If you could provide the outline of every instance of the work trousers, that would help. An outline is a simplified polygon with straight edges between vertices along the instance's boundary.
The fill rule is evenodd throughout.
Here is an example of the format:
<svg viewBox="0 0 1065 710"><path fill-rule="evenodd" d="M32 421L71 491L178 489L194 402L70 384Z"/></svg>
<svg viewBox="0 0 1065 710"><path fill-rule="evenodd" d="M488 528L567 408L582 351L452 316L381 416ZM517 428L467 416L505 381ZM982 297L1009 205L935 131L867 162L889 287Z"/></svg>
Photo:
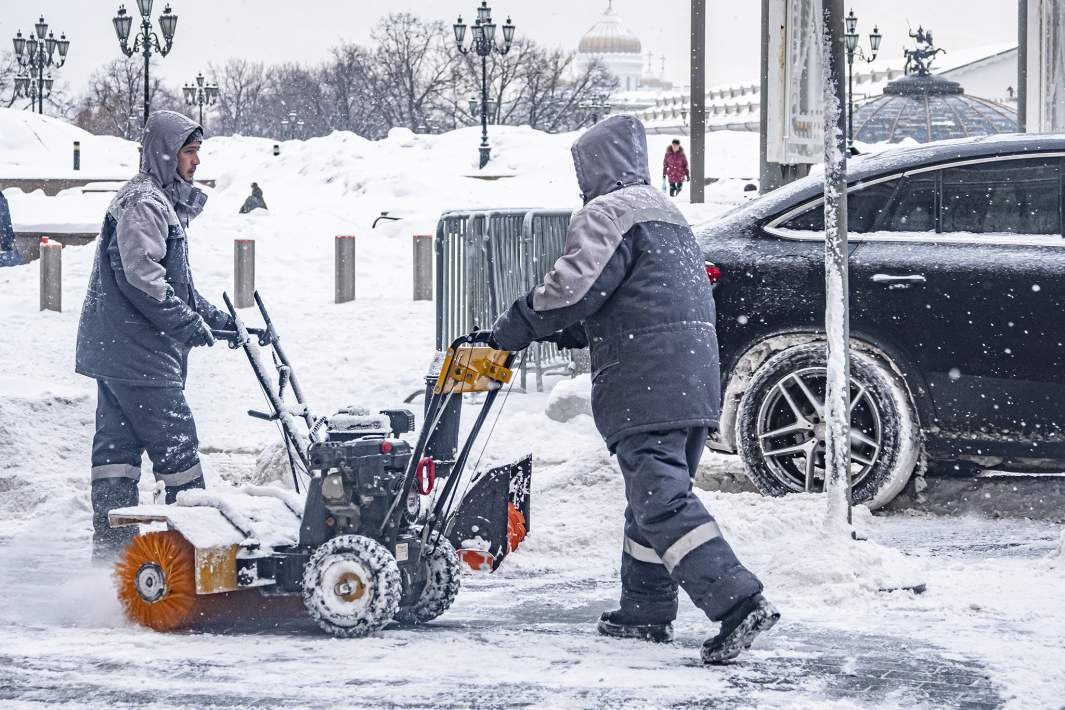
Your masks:
<svg viewBox="0 0 1065 710"><path fill-rule="evenodd" d="M762 591L762 584L752 573L742 566L709 512L692 491L693 478L708 435L708 429L698 428L633 434L618 441L615 450L624 478L628 505L625 511L625 533L621 566L622 591L621 610L627 616L645 623L668 623L676 617L678 584L690 596L693 602L713 620L720 620L738 603Z"/></svg>
<svg viewBox="0 0 1065 710"><path fill-rule="evenodd" d="M173 502L178 491L204 485L198 451L198 440L194 420L181 387L140 387L98 380L98 398L96 416L96 429L92 449L91 483L94 531L96 542L124 536L109 530L107 515L112 509L138 504L137 483L140 479L142 454L146 452L151 460L155 477L165 485L167 502Z"/></svg>

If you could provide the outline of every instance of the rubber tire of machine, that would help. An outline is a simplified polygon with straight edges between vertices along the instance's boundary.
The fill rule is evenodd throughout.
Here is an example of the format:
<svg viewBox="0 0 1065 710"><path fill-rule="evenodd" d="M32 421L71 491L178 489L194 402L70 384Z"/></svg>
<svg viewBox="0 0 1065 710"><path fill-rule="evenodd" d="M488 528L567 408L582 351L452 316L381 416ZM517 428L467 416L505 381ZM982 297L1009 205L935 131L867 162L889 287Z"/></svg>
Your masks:
<svg viewBox="0 0 1065 710"><path fill-rule="evenodd" d="M417 601L412 605L399 608L395 616L395 621L404 625L414 625L428 622L443 614L453 603L459 591L461 583L461 569L458 555L451 543L445 538L441 537L429 542L430 547L422 561L427 579L426 583Z"/></svg>
<svg viewBox="0 0 1065 710"><path fill-rule="evenodd" d="M853 503L866 505L871 509L876 509L888 503L902 491L918 464L920 453L920 428L913 404L903 382L889 367L873 356L851 349L851 378L864 386L879 409L882 434L881 453L871 471L852 491ZM756 370L739 404L736 422L736 443L747 476L763 495L782 496L794 491L777 479L766 464L758 439L757 419L763 400L770 395L775 384L789 373L812 367L826 368L826 354L824 343L811 343L790 348L780 352L770 358Z"/></svg>
<svg viewBox="0 0 1065 710"><path fill-rule="evenodd" d="M368 537L357 535L342 535L328 540L315 550L304 569L303 580L303 597L306 608L319 627L336 637L361 637L369 635L385 627L395 616L402 593L402 586L399 569L395 559L386 547ZM345 596L339 585L342 581L355 584L355 590Z"/></svg>
<svg viewBox="0 0 1065 710"><path fill-rule="evenodd" d="M198 600L195 589L195 567L193 546L177 531L158 531L136 536L121 554L113 571L118 597L128 619L157 631L168 631L182 628L197 617L196 610ZM164 583L164 591L158 599L148 601L137 589L137 577L147 565L157 570Z"/></svg>

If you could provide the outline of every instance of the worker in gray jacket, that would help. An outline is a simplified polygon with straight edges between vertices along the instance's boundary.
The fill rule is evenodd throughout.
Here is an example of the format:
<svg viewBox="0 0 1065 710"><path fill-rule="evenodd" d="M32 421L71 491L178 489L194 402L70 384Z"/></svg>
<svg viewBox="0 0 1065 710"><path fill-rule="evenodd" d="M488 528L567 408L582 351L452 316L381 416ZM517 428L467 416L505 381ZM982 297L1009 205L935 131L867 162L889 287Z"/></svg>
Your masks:
<svg viewBox="0 0 1065 710"><path fill-rule="evenodd" d="M684 216L650 183L644 126L632 116L618 115L600 122L578 139L571 150L585 206L572 215L564 252L540 285L516 301L495 323L490 340L495 347L516 352L534 341L554 341L561 347L591 347L592 407L596 426L619 461L624 478L627 501L621 568L622 590L619 609L603 614L597 629L609 636L671 641L679 584L710 619L721 622L719 632L704 643L701 656L706 664L730 661L777 621L779 614L762 596L761 582L739 562L710 514L692 491L692 479L710 430L718 426L720 395L714 301L703 258Z"/></svg>
<svg viewBox="0 0 1065 710"><path fill-rule="evenodd" d="M204 486L195 423L184 395L189 349L214 343L211 329L232 330L232 318L205 300L196 290L190 269L187 226L202 211L207 196L193 185L203 130L194 121L174 111L153 112L145 125L140 173L121 188L109 206L101 232L77 336L76 372L97 379L98 393L95 435L92 448L91 491L94 533L94 559L112 559L132 537L131 528L110 529L106 516L111 509L137 504L142 452L148 452L156 479L164 483L167 502L173 502L179 490Z"/></svg>

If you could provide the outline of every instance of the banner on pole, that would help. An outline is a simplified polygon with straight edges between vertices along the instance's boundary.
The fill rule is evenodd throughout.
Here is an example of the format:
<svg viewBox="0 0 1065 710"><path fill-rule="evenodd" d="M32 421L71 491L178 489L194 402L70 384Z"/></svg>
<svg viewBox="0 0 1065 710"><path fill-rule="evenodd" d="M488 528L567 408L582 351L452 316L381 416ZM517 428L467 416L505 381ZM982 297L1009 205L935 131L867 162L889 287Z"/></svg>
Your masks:
<svg viewBox="0 0 1065 710"><path fill-rule="evenodd" d="M812 164L821 162L823 155L823 126L821 53L819 45L822 19L822 0L769 0L769 36L768 89L764 105L767 122L767 161L783 164Z"/></svg>
<svg viewBox="0 0 1065 710"><path fill-rule="evenodd" d="M1027 131L1034 133L1065 132L1065 0L1028 0L1027 33L1028 40L1027 61Z"/></svg>

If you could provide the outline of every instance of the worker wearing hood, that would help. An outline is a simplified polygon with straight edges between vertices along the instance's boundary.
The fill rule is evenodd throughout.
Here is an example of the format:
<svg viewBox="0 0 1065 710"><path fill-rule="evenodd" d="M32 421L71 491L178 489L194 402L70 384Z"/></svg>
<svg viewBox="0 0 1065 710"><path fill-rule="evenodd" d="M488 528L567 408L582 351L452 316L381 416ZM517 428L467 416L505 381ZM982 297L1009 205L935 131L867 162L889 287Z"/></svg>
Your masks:
<svg viewBox="0 0 1065 710"><path fill-rule="evenodd" d="M564 252L538 286L520 298L495 323L491 336L500 349L519 351L534 341L551 341L562 347L591 347L592 409L596 425L622 468L627 498L621 571L622 590L619 610L604 613L597 628L605 635L671 641L679 584L710 619L721 622L720 632L705 642L701 655L706 663L729 661L776 621L777 611L761 596L761 582L739 562L709 512L692 492L692 480L710 430L718 426L720 400L719 365L713 294L701 254L688 223L671 201L650 185L644 128L633 116L617 115L599 123L576 140L571 153L585 206L571 216Z"/></svg>
<svg viewBox="0 0 1065 710"><path fill-rule="evenodd" d="M167 501L172 502L179 490L203 486L195 424L184 394L189 349L213 343L212 329L231 330L232 318L203 299L196 290L189 264L188 225L203 209L207 196L192 184L203 130L194 121L174 111L153 112L146 123L139 174L122 187L109 205L101 232L77 335L76 372L98 380L98 400L91 472L95 559L110 559L129 541L130 529L110 529L106 516L111 509L136 504L142 452L148 452L156 479L165 484Z"/></svg>

